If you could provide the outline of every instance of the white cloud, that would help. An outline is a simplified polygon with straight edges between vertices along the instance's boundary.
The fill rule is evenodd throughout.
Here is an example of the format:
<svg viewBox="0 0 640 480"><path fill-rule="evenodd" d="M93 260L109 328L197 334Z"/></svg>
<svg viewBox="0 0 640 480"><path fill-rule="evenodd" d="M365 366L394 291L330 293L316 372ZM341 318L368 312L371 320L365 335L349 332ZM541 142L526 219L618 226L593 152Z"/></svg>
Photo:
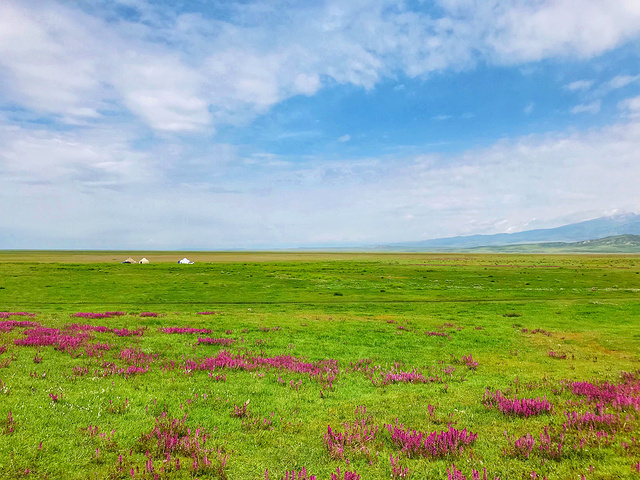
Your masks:
<svg viewBox="0 0 640 480"><path fill-rule="evenodd" d="M574 114L586 113L595 114L599 112L601 107L601 101L597 100L586 104L580 104L575 106L571 109L571 113Z"/></svg>
<svg viewBox="0 0 640 480"><path fill-rule="evenodd" d="M338 138L338 141L342 143L348 142L351 138L352 137L348 134L346 134Z"/></svg>
<svg viewBox="0 0 640 480"><path fill-rule="evenodd" d="M585 91L591 88L595 81L591 80L579 80L570 83L565 86L566 89L572 91Z"/></svg>
<svg viewBox="0 0 640 480"><path fill-rule="evenodd" d="M103 110L121 110L119 103L158 130L181 131L199 129L211 122L206 103L202 93L202 80L199 75L165 47L144 41L138 30L119 29L93 16L49 2L42 2L37 10L20 3L6 2L0 5L0 62L5 68L5 83L9 85L13 100L35 111L60 115L65 122L73 123L77 117L99 118Z"/></svg>
<svg viewBox="0 0 640 480"><path fill-rule="evenodd" d="M23 128L0 123L0 171L7 181L20 184L51 184L59 188L73 184L79 188L119 188L126 185L148 183L158 180L154 162L149 154L135 151L131 146L132 136L124 131L115 129L99 129L67 133Z"/></svg>
<svg viewBox="0 0 640 480"><path fill-rule="evenodd" d="M534 108L534 104L535 103L531 102L523 110L526 115L530 115L532 112Z"/></svg>
<svg viewBox="0 0 640 480"><path fill-rule="evenodd" d="M618 109L621 110L627 114L627 116L634 118L640 117L640 96L636 96L638 97L629 98L622 101L618 103Z"/></svg>
<svg viewBox="0 0 640 480"><path fill-rule="evenodd" d="M211 123L211 116L208 110L208 103L204 94L204 78L193 69L185 65L175 55L163 54L150 55L136 52L125 52L118 60L121 67L112 72L111 79L113 85L121 96L122 102L131 112L137 115L153 128L162 131L190 131L203 129Z"/></svg>
<svg viewBox="0 0 640 480"><path fill-rule="evenodd" d="M627 75L620 75L615 77L611 80L608 83L609 88L613 89L617 89L622 88L626 86L639 80L640 79L640 75L633 76Z"/></svg>
<svg viewBox="0 0 640 480"><path fill-rule="evenodd" d="M0 64L4 68L1 74L3 82L10 90L11 96L4 99L43 112L74 116L95 116L105 94L99 82L98 60L93 57L95 41L89 31L98 23L95 19L64 9L48 9L38 12L10 2L1 2L0 7Z"/></svg>
<svg viewBox="0 0 640 480"><path fill-rule="evenodd" d="M621 0L614 2L603 2L599 0L558 0L543 2L536 2L488 0L453 0L443 2L466 5L466 13L473 11L480 22L488 26L487 42L498 60L508 64L540 60L547 58L576 56L583 58L589 58L600 54L638 36L640 25L640 4L634 0Z"/></svg>

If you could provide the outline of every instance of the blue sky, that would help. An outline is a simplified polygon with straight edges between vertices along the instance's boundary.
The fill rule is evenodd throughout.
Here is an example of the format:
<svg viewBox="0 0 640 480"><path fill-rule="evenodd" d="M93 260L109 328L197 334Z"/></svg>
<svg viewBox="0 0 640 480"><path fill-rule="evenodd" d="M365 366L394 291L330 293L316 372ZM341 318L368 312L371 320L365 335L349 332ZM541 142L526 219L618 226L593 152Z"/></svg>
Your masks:
<svg viewBox="0 0 640 480"><path fill-rule="evenodd" d="M226 249L372 245L459 235L500 233L555 226L611 214L640 211L640 160L640 3L635 0L572 0L288 1L11 1L0 3L0 248Z"/></svg>

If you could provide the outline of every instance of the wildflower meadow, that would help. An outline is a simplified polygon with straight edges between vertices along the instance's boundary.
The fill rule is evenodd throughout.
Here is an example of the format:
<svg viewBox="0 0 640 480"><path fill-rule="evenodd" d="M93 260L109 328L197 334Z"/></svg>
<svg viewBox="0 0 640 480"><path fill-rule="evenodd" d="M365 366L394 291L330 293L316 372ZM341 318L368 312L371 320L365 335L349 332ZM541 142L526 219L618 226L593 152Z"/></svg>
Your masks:
<svg viewBox="0 0 640 480"><path fill-rule="evenodd" d="M159 255L148 265L121 265L113 252L0 253L0 478L69 479L224 479L234 480L531 479L640 479L640 256L559 256L428 254L225 254L189 253L194 265L177 265Z"/></svg>

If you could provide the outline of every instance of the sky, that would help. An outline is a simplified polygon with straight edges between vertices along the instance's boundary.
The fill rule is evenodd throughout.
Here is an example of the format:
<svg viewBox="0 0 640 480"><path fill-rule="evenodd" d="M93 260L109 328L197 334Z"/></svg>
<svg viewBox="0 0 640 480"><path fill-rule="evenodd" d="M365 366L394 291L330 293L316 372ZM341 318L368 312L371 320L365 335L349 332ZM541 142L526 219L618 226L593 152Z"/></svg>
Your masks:
<svg viewBox="0 0 640 480"><path fill-rule="evenodd" d="M460 235L505 233L552 227L618 213L640 212L640 2L636 0L353 0L317 1L3 0L0 4L0 249L255 249L376 245Z"/></svg>

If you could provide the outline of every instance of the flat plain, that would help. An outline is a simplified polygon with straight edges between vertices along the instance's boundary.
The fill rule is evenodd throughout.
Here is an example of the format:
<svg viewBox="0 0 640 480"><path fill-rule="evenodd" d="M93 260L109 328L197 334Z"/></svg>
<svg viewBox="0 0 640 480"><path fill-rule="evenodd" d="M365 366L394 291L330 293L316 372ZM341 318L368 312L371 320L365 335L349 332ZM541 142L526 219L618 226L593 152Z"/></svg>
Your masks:
<svg viewBox="0 0 640 480"><path fill-rule="evenodd" d="M448 479L497 478L599 479L640 478L640 257L631 255L529 255L185 252L13 252L0 252L0 404L0 477L5 478L177 478L280 479L295 471L299 479ZM149 258L150 265L121 265L128 255ZM177 266L176 262L185 255L197 263Z"/></svg>

